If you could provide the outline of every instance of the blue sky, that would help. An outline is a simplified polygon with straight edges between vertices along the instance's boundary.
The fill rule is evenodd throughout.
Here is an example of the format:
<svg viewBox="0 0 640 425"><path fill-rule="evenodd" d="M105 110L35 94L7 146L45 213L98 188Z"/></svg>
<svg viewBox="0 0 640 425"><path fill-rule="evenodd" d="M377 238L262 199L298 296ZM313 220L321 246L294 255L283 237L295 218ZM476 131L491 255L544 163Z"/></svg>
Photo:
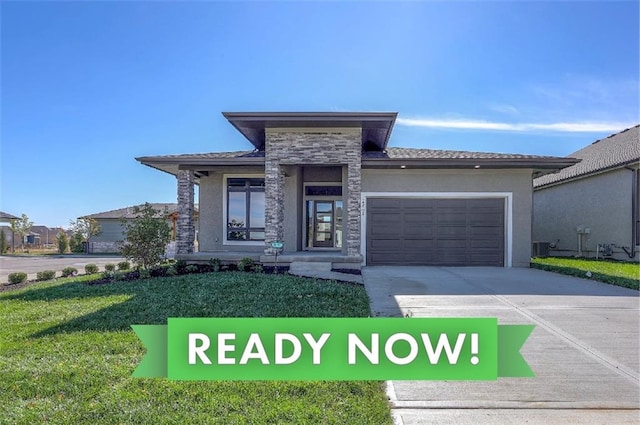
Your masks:
<svg viewBox="0 0 640 425"><path fill-rule="evenodd" d="M176 178L136 163L138 156L248 149L250 145L222 116L221 111L396 111L400 114L389 143L393 146L522 153L565 156L598 139L639 123L639 2L629 2L261 2L140 2L1 2L1 187L0 210L16 215L25 213L38 224L64 226L78 216L148 202L176 202Z"/></svg>

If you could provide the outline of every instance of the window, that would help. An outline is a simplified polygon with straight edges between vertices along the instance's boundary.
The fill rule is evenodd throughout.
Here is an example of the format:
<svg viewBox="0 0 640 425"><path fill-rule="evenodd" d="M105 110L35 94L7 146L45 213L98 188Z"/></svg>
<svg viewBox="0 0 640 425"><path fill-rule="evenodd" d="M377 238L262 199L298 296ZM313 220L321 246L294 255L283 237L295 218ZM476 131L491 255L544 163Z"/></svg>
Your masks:
<svg viewBox="0 0 640 425"><path fill-rule="evenodd" d="M265 235L265 182L264 178L229 178L227 181L227 241L264 241Z"/></svg>

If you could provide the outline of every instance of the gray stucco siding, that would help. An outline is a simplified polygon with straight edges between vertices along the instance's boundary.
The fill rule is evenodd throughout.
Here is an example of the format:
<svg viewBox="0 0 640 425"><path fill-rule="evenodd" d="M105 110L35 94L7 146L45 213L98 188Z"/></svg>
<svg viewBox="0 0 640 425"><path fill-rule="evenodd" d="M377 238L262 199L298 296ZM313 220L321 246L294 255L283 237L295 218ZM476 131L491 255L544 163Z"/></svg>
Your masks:
<svg viewBox="0 0 640 425"><path fill-rule="evenodd" d="M632 239L632 171L622 168L534 191L533 240L556 243L556 249L550 252L556 255L576 255L578 247L578 235L576 230L579 225L590 229L590 233L582 236L583 255L594 256L598 244L615 244L619 246L631 247ZM629 260L628 256L618 248L616 258Z"/></svg>
<svg viewBox="0 0 640 425"><path fill-rule="evenodd" d="M392 170L362 169L362 194L375 193L382 193L396 194L406 192L427 193L431 196L435 196L439 193L445 194L511 193L512 215L507 218L510 222L512 232L511 237L511 263L513 267L529 267L531 254L532 170L528 169L508 170Z"/></svg>

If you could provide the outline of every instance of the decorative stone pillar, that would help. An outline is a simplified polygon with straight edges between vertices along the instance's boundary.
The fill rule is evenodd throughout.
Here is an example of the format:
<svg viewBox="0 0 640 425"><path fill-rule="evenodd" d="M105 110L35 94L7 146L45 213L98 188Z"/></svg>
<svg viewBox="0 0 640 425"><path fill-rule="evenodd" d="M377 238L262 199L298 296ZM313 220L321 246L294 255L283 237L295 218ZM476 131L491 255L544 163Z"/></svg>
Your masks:
<svg viewBox="0 0 640 425"><path fill-rule="evenodd" d="M178 212L176 232L176 255L194 253L195 229L193 220L194 210L194 179L195 181L194 171L190 170L179 170L177 175L178 191L177 201L178 203Z"/></svg>
<svg viewBox="0 0 640 425"><path fill-rule="evenodd" d="M270 255L275 253L271 246L271 242L284 240L284 186L285 184L284 173L276 159L270 159L265 161L265 254Z"/></svg>
<svg viewBox="0 0 640 425"><path fill-rule="evenodd" d="M352 256L361 255L361 164L359 158L348 164L347 171L348 198L347 201L347 224L348 228L346 244L347 248L347 255Z"/></svg>

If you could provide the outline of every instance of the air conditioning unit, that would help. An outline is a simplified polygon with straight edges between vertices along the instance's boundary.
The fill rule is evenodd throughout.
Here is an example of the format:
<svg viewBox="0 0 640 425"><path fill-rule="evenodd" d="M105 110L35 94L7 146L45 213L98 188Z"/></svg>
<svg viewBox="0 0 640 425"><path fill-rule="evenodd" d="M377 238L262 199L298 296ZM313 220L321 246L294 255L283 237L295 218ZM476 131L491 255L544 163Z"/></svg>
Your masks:
<svg viewBox="0 0 640 425"><path fill-rule="evenodd" d="M549 257L550 249L550 243L548 242L533 242L533 251L532 256L535 257L540 257L542 258Z"/></svg>

